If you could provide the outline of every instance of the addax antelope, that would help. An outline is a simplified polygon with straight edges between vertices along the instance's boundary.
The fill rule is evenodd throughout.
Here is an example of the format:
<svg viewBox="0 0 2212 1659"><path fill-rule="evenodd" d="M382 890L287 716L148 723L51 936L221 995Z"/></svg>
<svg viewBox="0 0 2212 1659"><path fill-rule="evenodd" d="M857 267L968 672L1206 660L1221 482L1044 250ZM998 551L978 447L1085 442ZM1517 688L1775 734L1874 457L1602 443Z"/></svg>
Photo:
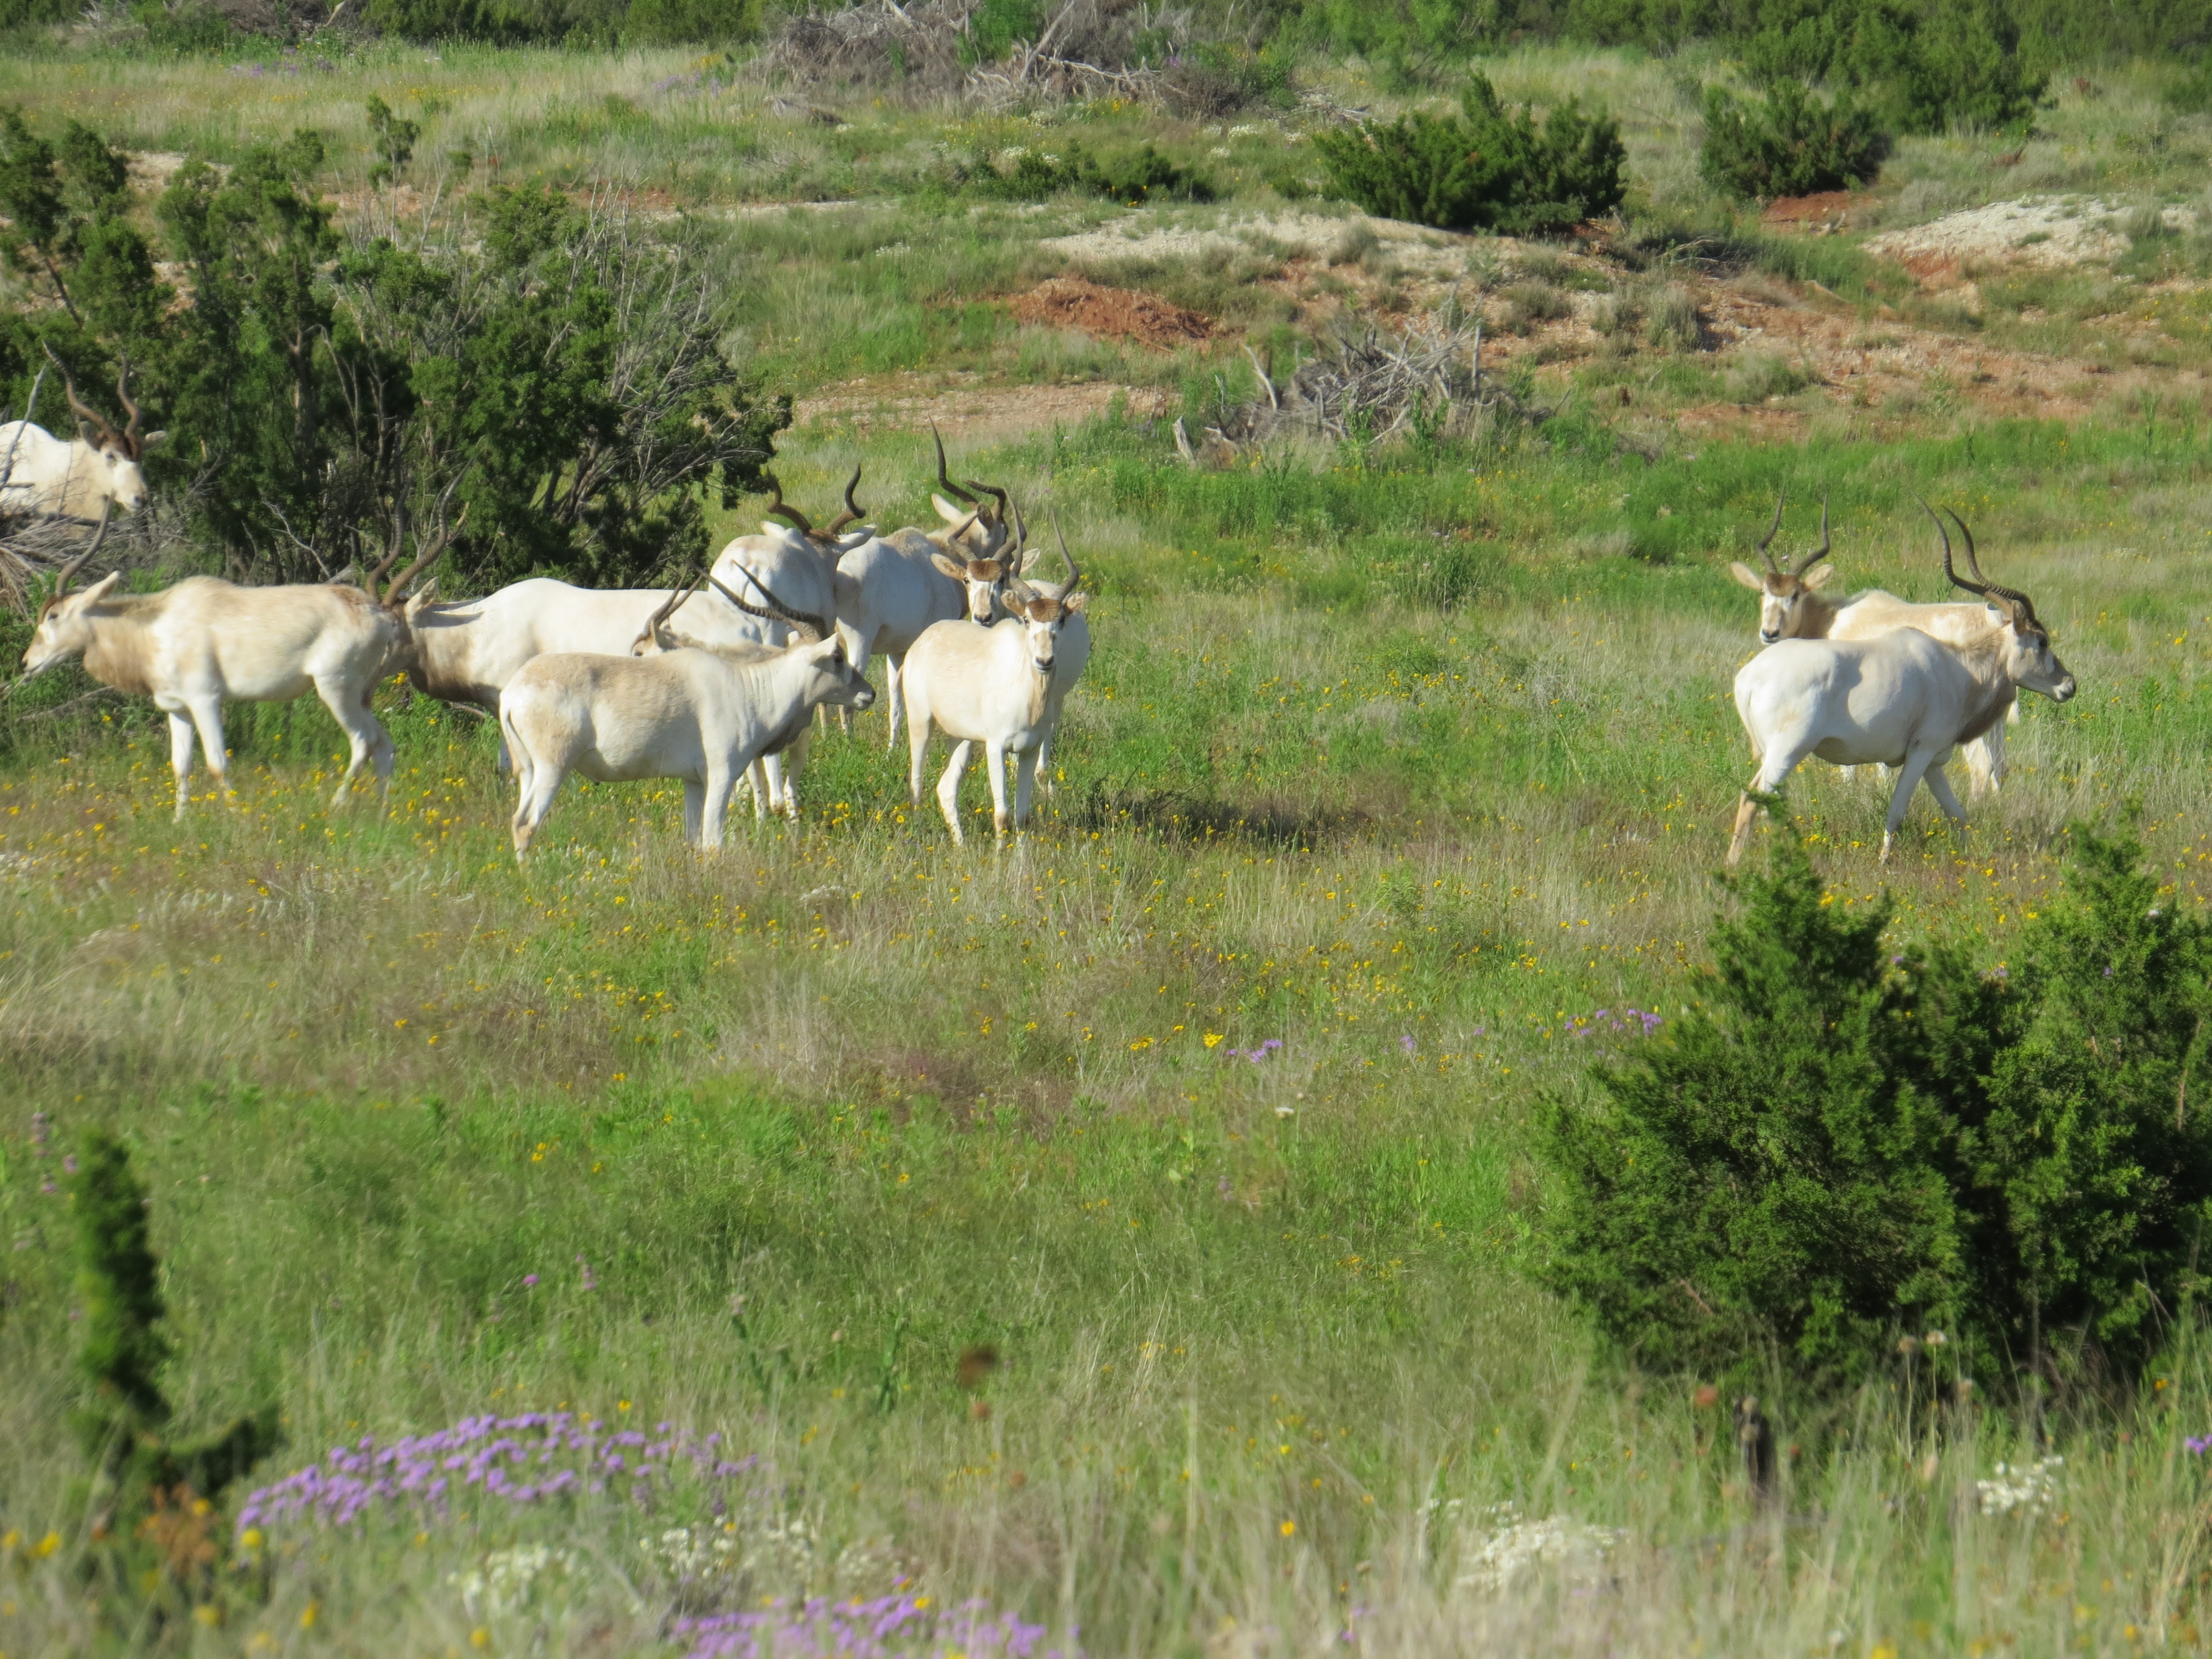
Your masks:
<svg viewBox="0 0 2212 1659"><path fill-rule="evenodd" d="M1819 592L1834 574L1834 566L1822 563L1831 550L1827 505L1823 501L1820 545L1785 570L1768 551L1780 526L1784 502L1778 499L1775 520L1756 549L1765 568L1763 574L1740 562L1729 566L1735 580L1760 595L1759 638L1765 645L1785 639L1868 640L1906 627L1954 644L1964 643L1988 631L1987 607L1965 601L1917 605L1879 589L1864 590L1838 602ZM2004 777L2004 723L2018 719L2016 697L2008 702L2004 719L1960 748L1968 769L1970 800L1998 789Z"/></svg>
<svg viewBox="0 0 2212 1659"><path fill-rule="evenodd" d="M225 701L286 702L313 690L349 738L351 758L331 805L341 805L364 763L373 761L381 799L395 760L392 738L369 708L375 684L399 646L402 624L396 606L410 583L444 551L452 533L442 529L380 597L376 586L398 556L398 546L356 587L337 584L245 587L208 576L191 577L158 593L119 594L119 571L76 593L67 584L96 549L97 541L69 563L42 610L23 666L27 677L78 654L93 678L126 694L148 696L169 715L176 816L185 811L196 733L220 793L228 793L228 769L221 707Z"/></svg>
<svg viewBox="0 0 2212 1659"><path fill-rule="evenodd" d="M1863 641L1784 639L1762 652L1738 672L1734 686L1736 706L1759 767L1739 808L1728 862L1737 863L1747 842L1757 807L1750 792L1775 792L1808 755L1840 765L1883 763L1899 769L1880 855L1887 860L1911 794L1923 775L1940 807L1956 822L1965 817L1942 771L1952 746L1983 733L2000 720L2020 688L2036 690L2063 704L2075 694L2075 680L2057 655L2028 595L1983 580L1970 532L1954 514L1976 580L1956 576L1948 533L1938 518L1944 573L1954 586L1987 599L1982 635L1962 644L1941 641L1915 629L1900 629Z"/></svg>
<svg viewBox="0 0 2212 1659"><path fill-rule="evenodd" d="M1048 598L1018 577L1009 578L1004 592L1013 614L992 626L979 628L968 622L938 623L925 633L908 653L902 686L909 727L909 799L919 805L924 762L933 724L943 728L956 747L936 791L939 803L956 842L963 840L957 811L957 789L976 744L985 744L994 805L994 831L1000 839L1028 820L1036 761L1058 711L1054 692L1056 658L1064 631L1085 607L1087 596L1075 590L1079 571L1060 598ZM1017 756L1018 778L1012 811L1007 808L1005 762L1009 751Z"/></svg>
<svg viewBox="0 0 2212 1659"><path fill-rule="evenodd" d="M844 641L826 616L796 612L762 589L769 611L812 636L805 642L768 652L750 644L723 649L670 643L661 631L684 590L679 588L644 632L653 648L645 656L556 653L538 657L514 676L500 699L500 718L520 786L512 830L516 858L524 859L565 777L573 771L603 783L673 777L684 781L686 839L709 850L720 848L729 801L737 782L762 755L791 744L804 733L818 703L869 707L874 693L847 657ZM725 592L741 610L756 610L747 600Z"/></svg>
<svg viewBox="0 0 2212 1659"><path fill-rule="evenodd" d="M77 419L80 436L73 440L60 438L27 420L0 424L0 510L89 519L112 504L134 514L144 506L148 492L141 462L148 453L167 440L166 430L140 434L141 410L129 393L130 365L127 356L121 359L117 398L128 419L120 431L81 400L65 368L63 371L66 398Z"/></svg>

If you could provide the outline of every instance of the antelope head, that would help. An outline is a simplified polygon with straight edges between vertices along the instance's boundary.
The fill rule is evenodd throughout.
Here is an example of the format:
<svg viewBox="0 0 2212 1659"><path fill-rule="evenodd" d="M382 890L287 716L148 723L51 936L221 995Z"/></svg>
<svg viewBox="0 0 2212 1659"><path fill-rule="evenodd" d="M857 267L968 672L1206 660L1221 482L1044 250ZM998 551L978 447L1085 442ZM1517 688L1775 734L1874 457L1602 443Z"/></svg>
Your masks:
<svg viewBox="0 0 2212 1659"><path fill-rule="evenodd" d="M66 398L77 422L79 438L99 459L100 493L104 498L134 514L143 507L149 491L140 463L147 453L167 440L166 429L141 434L142 411L129 393L130 365L126 353L120 357L117 392L118 404L127 412L126 424L119 430L81 399L69 370L48 345L47 356L62 373Z"/></svg>
<svg viewBox="0 0 2212 1659"><path fill-rule="evenodd" d="M940 493L933 493L932 504L946 527L941 533L947 552L973 559L989 559L1005 545L1010 532L1010 498L1004 489L971 479L965 487L951 480L941 436L932 423ZM977 492L994 497L994 502L984 502Z"/></svg>
<svg viewBox="0 0 2212 1659"><path fill-rule="evenodd" d="M1781 639L1802 636L1814 609L1808 599L1834 576L1833 565L1820 565L1831 550L1827 501L1823 500L1821 542L1819 547L1785 570L1768 551L1782 521L1783 501L1778 498L1774 521L1765 537L1757 544L1757 550L1765 568L1762 573L1739 561L1729 567L1733 579L1761 596L1759 636L1762 644L1771 644Z"/></svg>
<svg viewBox="0 0 2212 1659"><path fill-rule="evenodd" d="M1027 629L1034 668L1041 674L1049 676L1054 665L1058 637L1070 618L1085 610L1088 595L1078 591L1082 575L1069 555L1055 518L1054 526L1062 557L1072 574L1068 584L1056 594L1034 586L1020 576L1011 576L1005 580L1003 603L1011 617Z"/></svg>
<svg viewBox="0 0 2212 1659"><path fill-rule="evenodd" d="M1949 514L1965 542L1967 562L1976 580L1961 578L1954 569L1952 547L1942 520L1923 501L1922 504L1939 531L1945 576L1954 586L1984 598L1993 619L2002 630L2005 672L2014 684L2039 691L2061 704L2071 699L2077 689L2075 679L2053 651L2047 629L2037 617L2032 599L2021 591L1990 582L1980 570L1971 531L1954 512Z"/></svg>

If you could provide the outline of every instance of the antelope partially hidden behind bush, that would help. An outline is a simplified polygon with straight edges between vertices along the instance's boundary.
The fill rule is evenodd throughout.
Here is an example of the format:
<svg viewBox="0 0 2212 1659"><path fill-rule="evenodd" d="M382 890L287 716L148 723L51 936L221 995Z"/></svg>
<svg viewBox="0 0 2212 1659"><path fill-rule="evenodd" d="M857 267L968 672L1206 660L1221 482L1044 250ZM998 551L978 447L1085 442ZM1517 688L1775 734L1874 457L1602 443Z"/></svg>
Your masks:
<svg viewBox="0 0 2212 1659"><path fill-rule="evenodd" d="M1838 602L1820 592L1836 573L1833 565L1823 563L1831 551L1827 503L1822 502L1821 544L1785 570L1768 551L1780 527L1784 502L1778 498L1774 521L1755 548L1765 568L1764 574L1739 561L1729 568L1736 581L1760 595L1759 639L1767 646L1786 639L1869 640L1899 629L1912 629L1952 644L1966 644L1990 631L1990 613L1985 605L1964 602L1911 603L1880 589L1865 590ZM1998 790L2004 777L2004 724L2018 718L2016 697L2008 698L2003 719L1960 747L1969 773L1969 799Z"/></svg>
<svg viewBox="0 0 2212 1659"><path fill-rule="evenodd" d="M1964 644L1939 640L1914 628L1899 628L1865 641L1782 639L1753 658L1735 676L1735 702L1759 767L1740 803L1728 862L1740 861L1759 805L1753 794L1775 793L1808 755L1840 765L1884 763L1899 769L1880 855L1886 861L1911 796L1923 775L1940 807L1956 822L1966 817L1941 770L1950 749L1996 726L2023 686L2063 703L2075 695L2075 680L2057 657L2027 595L1983 579L1970 532L1954 513L1975 580L1957 577L1947 531L1930 508L1942 539L1943 570L1954 586L1984 597L1982 632Z"/></svg>

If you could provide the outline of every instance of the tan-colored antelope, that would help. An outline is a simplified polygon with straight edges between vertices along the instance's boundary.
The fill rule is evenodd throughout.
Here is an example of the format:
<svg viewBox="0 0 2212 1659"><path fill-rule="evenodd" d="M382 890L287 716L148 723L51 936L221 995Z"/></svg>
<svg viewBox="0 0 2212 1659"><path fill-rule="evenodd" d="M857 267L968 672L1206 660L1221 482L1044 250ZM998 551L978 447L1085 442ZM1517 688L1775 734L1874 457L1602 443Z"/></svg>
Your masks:
<svg viewBox="0 0 2212 1659"><path fill-rule="evenodd" d="M149 696L169 717L176 817L185 814L196 733L220 794L229 789L222 709L224 701L288 702L313 690L349 737L352 756L331 805L342 805L363 764L373 761L381 803L394 762L392 740L369 708L375 684L399 647L403 625L396 605L410 583L444 551L452 532L442 530L380 597L376 587L398 555L398 544L359 587L337 584L243 587L214 577L195 576L152 595L118 593L120 571L76 593L68 592L69 583L96 549L99 539L67 565L42 610L22 668L27 678L76 655L94 679L129 695Z"/></svg>
<svg viewBox="0 0 2212 1659"><path fill-rule="evenodd" d="M564 778L572 771L603 783L674 777L684 781L686 840L711 851L721 846L725 817L737 782L763 754L794 743L806 732L815 707L825 703L868 708L874 692L849 661L843 640L826 616L796 612L762 589L767 613L726 590L724 596L744 611L777 616L813 636L805 642L768 652L752 643L727 648L681 644L663 631L684 590L679 588L644 631L651 650L643 656L555 653L536 657L511 680L500 699L500 718L520 786L511 831L518 862L526 857Z"/></svg>
<svg viewBox="0 0 2212 1659"><path fill-rule="evenodd" d="M1767 646L1784 639L1869 640L1901 628L1911 628L1956 645L1980 637L1990 627L1986 606L1972 602L1912 603L1879 589L1866 590L1837 601L1819 592L1835 574L1834 566L1822 562L1831 551L1827 506L1823 501L1821 544L1785 570L1768 551L1779 527L1784 503L1778 499L1775 520L1756 549L1766 569L1762 573L1739 561L1729 567L1735 580L1760 595L1759 639ZM2005 719L1960 748L1969 775L1969 799L1998 790L2004 777L2004 724L2018 718L2016 698L2007 705Z"/></svg>
<svg viewBox="0 0 2212 1659"><path fill-rule="evenodd" d="M78 421L79 436L74 440L60 438L26 420L0 424L0 511L89 519L112 503L134 514L145 505L148 489L141 463L145 454L168 439L165 429L140 434L141 409L129 396L129 357L122 357L117 387L118 400L128 417L120 431L81 400L67 370L48 349L48 356L62 371L67 399Z"/></svg>
<svg viewBox="0 0 2212 1659"><path fill-rule="evenodd" d="M1944 574L1954 586L1984 598L1982 634L1963 644L1940 640L1917 629L1901 628L1865 640L1783 639L1753 658L1735 676L1735 704L1759 766L1738 811L1728 862L1741 860L1758 807L1752 793L1773 793L1808 755L1840 765L1883 763L1898 769L1880 857L1887 860L1911 794L1923 777L1941 809L1956 822L1966 817L1941 770L1950 749L1996 726L2022 687L2064 702L2075 694L2075 680L2057 656L2027 594L1983 579L1970 533L1954 514L1976 580L1956 576L1948 533L1938 518Z"/></svg>
<svg viewBox="0 0 2212 1659"><path fill-rule="evenodd" d="M1058 711L1053 691L1056 655L1064 629L1083 611L1088 596L1074 589L1079 573L1062 597L1048 598L1016 576L1003 589L1014 614L987 628L963 622L939 623L925 632L908 653L902 684L908 724L910 800L918 806L925 758L933 725L942 728L956 746L937 787L937 798L956 843L963 840L957 811L958 786L977 743L985 744L994 805L994 833L1000 839L1028 821L1036 761ZM1017 782L1012 811L1007 807L1005 762L1009 751L1017 757Z"/></svg>

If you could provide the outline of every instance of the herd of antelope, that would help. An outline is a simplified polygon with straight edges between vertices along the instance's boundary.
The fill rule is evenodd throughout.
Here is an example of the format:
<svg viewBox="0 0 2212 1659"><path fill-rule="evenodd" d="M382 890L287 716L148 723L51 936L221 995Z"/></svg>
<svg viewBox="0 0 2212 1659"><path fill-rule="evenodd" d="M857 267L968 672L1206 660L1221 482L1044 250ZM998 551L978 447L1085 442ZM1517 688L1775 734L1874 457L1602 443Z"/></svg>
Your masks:
<svg viewBox="0 0 2212 1659"><path fill-rule="evenodd" d="M335 805L369 763L384 793L394 763L393 742L370 708L379 680L403 672L418 691L497 718L501 758L520 788L511 836L521 860L570 772L599 781L680 779L687 839L714 849L738 785L750 787L756 813L793 815L817 709L873 706L866 670L877 656L887 665L889 745L908 727L909 798L919 805L930 732L940 729L954 747L935 793L953 840L963 840L957 793L976 744L985 748L998 838L1024 824L1069 692L1090 656L1082 575L1054 526L1065 582L1042 580L1023 520L1003 489L951 480L941 439L936 446L939 528L876 534L847 483L844 513L818 530L769 477L775 497L758 533L732 539L702 577L665 589L594 591L532 578L475 600L440 603L425 574L446 551L462 521L416 536L414 562L391 580L410 526L360 582L247 588L201 575L143 596L118 592L120 572L74 593L69 584L100 544L114 506L135 512L146 498L139 458L165 434L140 434L125 363L117 394L131 419L118 432L66 388L82 435L66 442L23 422L0 427L0 508L80 517L97 504L100 528L45 601L23 666L26 678L74 656L103 684L151 699L169 715L178 816L185 812L196 736L220 791L228 790L221 706L226 700L289 701L313 689L349 736L353 751ZM1947 580L1979 602L1916 605L1874 589L1838 602L1821 592L1833 572L1826 505L1820 546L1785 570L1770 553L1783 518L1781 502L1758 551L1765 568L1733 564L1735 580L1759 594L1759 652L1735 676L1735 702L1759 767L1740 801L1728 862L1740 861L1762 795L1776 792L1806 757L1895 769L1881 856L1887 860L1912 793L1923 781L1947 816L1965 819L1942 768L1955 748L1965 750L1973 799L2002 785L2004 728L2023 687L2065 702L2076 689L2027 595L1983 576L1971 532L1954 513L1972 580L1956 573L1948 532L1932 508ZM1006 801L1007 757L1016 762L1015 799Z"/></svg>
<svg viewBox="0 0 2212 1659"><path fill-rule="evenodd" d="M394 577L410 527L400 525L384 558L355 583L246 587L200 575L150 594L120 592L120 571L74 592L70 583L102 544L113 507L136 511L144 495L136 409L128 403L127 368L118 393L133 416L125 434L100 425L73 446L33 428L0 427L0 500L12 510L100 519L88 545L62 568L23 659L25 678L74 657L102 684L150 699L168 715L178 817L185 811L196 739L221 793L229 790L222 710L225 701L289 701L313 690L351 739L351 760L332 805L343 803L365 763L387 793L395 746L370 707L376 685L399 672L423 694L493 715L520 790L511 836L522 860L569 773L599 781L681 780L688 840L716 849L735 788L748 784L758 814L792 814L817 708L869 708L876 696L864 673L873 657L886 662L892 746L902 711L910 744L909 795L918 805L929 736L940 729L955 747L936 795L954 841L963 840L957 793L976 744L987 750L998 838L1027 822L1036 766L1046 763L1066 698L1090 655L1082 573L1058 537L1064 582L1038 577L1022 515L1002 489L954 484L937 445L939 529L878 536L860 520L856 468L840 517L818 530L769 477L775 498L758 534L732 539L701 580L665 589L592 591L545 578L520 581L477 600L439 603L426 574L450 546L467 515L415 537L416 557ZM1006 759L1013 756L1018 777L1012 807L1006 803ZM88 428L96 419L70 386L70 401Z"/></svg>

